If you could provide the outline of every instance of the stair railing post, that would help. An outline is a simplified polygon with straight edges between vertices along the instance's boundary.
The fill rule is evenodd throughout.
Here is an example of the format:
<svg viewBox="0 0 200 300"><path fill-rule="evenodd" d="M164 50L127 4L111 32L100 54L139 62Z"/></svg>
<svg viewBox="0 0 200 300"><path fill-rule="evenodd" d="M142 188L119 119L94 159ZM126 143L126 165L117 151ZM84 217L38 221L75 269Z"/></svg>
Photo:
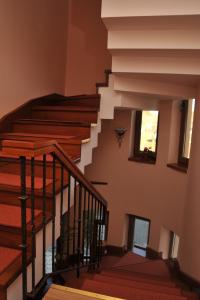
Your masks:
<svg viewBox="0 0 200 300"><path fill-rule="evenodd" d="M79 190L78 207L78 233L77 250L77 276L79 279L80 275L80 268L81 250L80 252L81 248L81 220L82 204L82 186L80 182L79 183Z"/></svg>
<svg viewBox="0 0 200 300"><path fill-rule="evenodd" d="M35 207L35 162L34 158L31 158L31 225L32 227L31 232L32 250L32 291L35 287L35 267L36 249L36 237L35 218L35 213L34 215Z"/></svg>
<svg viewBox="0 0 200 300"><path fill-rule="evenodd" d="M53 171L53 177L52 194L53 201L52 206L52 270L54 273L55 269L55 237L56 239L55 232L56 228L55 227L56 209L56 157L54 152L53 155L53 167L52 165Z"/></svg>
<svg viewBox="0 0 200 300"><path fill-rule="evenodd" d="M27 235L26 216L26 202L28 197L26 195L26 157L24 156L20 156L20 169L21 191L21 195L19 198L21 202L21 232L22 236L21 240L21 244L20 246L22 250L22 294L23 300L27 300Z"/></svg>

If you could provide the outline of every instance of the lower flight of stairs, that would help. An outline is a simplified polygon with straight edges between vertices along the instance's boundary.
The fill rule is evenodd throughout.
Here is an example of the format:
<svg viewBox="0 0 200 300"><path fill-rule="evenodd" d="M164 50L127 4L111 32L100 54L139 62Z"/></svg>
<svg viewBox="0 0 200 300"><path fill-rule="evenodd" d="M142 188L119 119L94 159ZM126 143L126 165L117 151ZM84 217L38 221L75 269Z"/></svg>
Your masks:
<svg viewBox="0 0 200 300"><path fill-rule="evenodd" d="M97 273L83 273L79 280L73 279L66 277L66 286L104 295L123 299L138 300L187 300L185 299L194 300L200 299L195 293L183 289L177 285L176 281L172 280L166 263L162 260L150 260L128 252L124 257L120 258L112 257L104 257L102 264L101 271Z"/></svg>

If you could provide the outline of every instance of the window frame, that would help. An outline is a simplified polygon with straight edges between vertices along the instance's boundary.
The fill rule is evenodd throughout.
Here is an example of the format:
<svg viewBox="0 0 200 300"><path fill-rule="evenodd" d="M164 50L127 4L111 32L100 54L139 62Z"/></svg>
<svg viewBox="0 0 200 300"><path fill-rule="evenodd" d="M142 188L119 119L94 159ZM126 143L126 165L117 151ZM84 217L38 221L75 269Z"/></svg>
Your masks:
<svg viewBox="0 0 200 300"><path fill-rule="evenodd" d="M183 156L184 143L185 139L185 133L187 124L188 110L188 100L182 100L181 107L181 114L180 129L179 140L178 157L178 165L182 167L188 168L189 163L189 159Z"/></svg>
<svg viewBox="0 0 200 300"><path fill-rule="evenodd" d="M159 126L160 112L158 111L157 133L156 140L156 147L155 152L153 151L149 151L145 153L145 152L140 150L141 133L142 121L142 114L143 110L139 111L136 111L135 116L135 122L134 139L133 154L133 158L132 160L136 161L147 162L145 163L155 164L157 156L158 140L159 130Z"/></svg>

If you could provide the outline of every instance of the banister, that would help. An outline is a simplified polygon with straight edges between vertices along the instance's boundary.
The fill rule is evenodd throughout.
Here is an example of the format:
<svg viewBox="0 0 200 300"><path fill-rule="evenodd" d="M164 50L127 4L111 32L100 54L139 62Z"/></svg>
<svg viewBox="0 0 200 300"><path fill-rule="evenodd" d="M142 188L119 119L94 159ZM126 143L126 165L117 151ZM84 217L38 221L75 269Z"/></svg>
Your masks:
<svg viewBox="0 0 200 300"><path fill-rule="evenodd" d="M42 155L46 155L54 153L57 159L59 159L62 163L76 178L80 180L89 191L93 193L95 197L99 199L107 207L107 202L101 195L85 177L83 174L70 158L60 145L55 140L51 140L43 142L35 142L15 140L2 140L2 152L7 155L10 155L18 157L24 156L28 158L34 158Z"/></svg>

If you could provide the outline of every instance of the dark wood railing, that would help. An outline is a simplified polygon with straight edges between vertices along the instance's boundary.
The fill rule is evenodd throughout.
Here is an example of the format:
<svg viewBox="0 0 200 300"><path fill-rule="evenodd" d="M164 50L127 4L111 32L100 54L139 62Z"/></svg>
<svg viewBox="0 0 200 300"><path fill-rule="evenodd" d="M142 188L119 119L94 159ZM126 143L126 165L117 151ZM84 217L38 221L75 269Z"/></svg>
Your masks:
<svg viewBox="0 0 200 300"><path fill-rule="evenodd" d="M102 254L102 237L107 207L107 203L100 193L96 190L56 141L40 142L30 142L7 140L2 141L2 151L8 155L13 156L19 160L20 164L21 192L20 198L21 204L21 227L22 241L21 239L22 258L23 300L34 297L48 278L65 271L72 270L76 270L77 277L79 277L81 268L86 267L95 268L99 266ZM42 242L42 273L40 283L36 282L37 264L36 249L37 245L36 242L37 228L35 211L37 192L35 186L35 173L38 168L40 165L40 178L42 175L42 192L40 192L42 198L41 213L41 223L39 226L43 233ZM51 242L52 246L51 251L52 258L51 263L52 267L49 273L46 268L47 225L50 221L52 223ZM32 269L32 284L31 291L27 291L27 266L29 261L31 261ZM60 193L60 217L59 224L56 224L57 204L56 194ZM31 217L31 224L27 225L27 202L30 201ZM60 227L60 232L58 241L56 235L56 226ZM31 177L29 187L27 187L27 176ZM47 205L47 195L50 196L50 204ZM63 192L67 187L67 193ZM47 185L50 179L51 183Z"/></svg>

